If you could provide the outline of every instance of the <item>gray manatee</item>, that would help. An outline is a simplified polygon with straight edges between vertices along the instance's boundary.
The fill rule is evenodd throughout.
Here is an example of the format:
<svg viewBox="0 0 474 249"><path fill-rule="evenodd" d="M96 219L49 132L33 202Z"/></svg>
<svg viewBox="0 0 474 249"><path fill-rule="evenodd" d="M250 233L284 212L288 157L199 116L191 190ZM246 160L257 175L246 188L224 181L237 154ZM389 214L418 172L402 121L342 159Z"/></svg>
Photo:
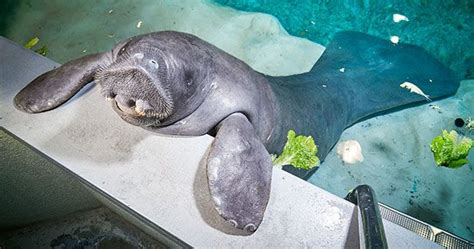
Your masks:
<svg viewBox="0 0 474 249"><path fill-rule="evenodd" d="M280 153L285 143L288 130L293 129L296 133L313 136L318 147L318 156L322 161L339 138L344 129L360 120L389 109L424 102L425 98L401 88L400 84L407 81L415 84L433 99L455 94L460 82L451 71L419 47L403 44L397 44L357 32L338 32L321 57L308 73L281 77L268 76L255 71L243 62L193 35L170 31L165 31L136 36L119 43L110 51L85 56L71 61L36 78L16 95L14 102L17 108L28 113L35 113L50 110L64 103L93 79L100 86L101 92L111 103L113 110L126 122L157 133L194 136L208 134L215 136L207 161L207 175L210 193L219 214L237 228L253 233L261 223L269 199L272 171L271 153ZM297 170L286 166L286 170L302 178L308 178L314 171Z"/></svg>

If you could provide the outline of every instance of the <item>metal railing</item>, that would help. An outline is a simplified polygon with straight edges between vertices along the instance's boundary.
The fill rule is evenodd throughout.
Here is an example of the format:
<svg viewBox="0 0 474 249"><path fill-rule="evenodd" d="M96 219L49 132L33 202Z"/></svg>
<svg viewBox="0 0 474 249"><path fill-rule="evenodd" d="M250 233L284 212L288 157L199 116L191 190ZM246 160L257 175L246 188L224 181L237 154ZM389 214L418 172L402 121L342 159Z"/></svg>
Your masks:
<svg viewBox="0 0 474 249"><path fill-rule="evenodd" d="M382 220L377 200L376 199L375 193L371 187L367 185L359 185L344 198L358 206L359 212L359 217L361 221L359 221L359 228L363 228L358 230L363 232L363 236L359 236L361 248L365 244L365 248L369 249L382 248L388 248L386 239Z"/></svg>
<svg viewBox="0 0 474 249"><path fill-rule="evenodd" d="M377 248L387 248L387 244L383 226L382 218L398 225L440 245L449 249L474 249L474 243L466 240L428 224L408 215L394 209L381 203L378 203L375 195L375 191L368 185L359 185L344 198L358 206L359 214L359 230L364 234L359 236L360 240L360 245L368 249Z"/></svg>

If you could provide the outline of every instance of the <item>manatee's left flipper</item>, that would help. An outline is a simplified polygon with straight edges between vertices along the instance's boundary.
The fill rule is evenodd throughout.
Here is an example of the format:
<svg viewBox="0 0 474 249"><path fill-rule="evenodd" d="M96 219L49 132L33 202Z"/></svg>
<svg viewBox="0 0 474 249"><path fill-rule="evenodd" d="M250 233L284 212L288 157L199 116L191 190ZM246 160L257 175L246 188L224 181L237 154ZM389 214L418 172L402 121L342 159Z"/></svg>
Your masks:
<svg viewBox="0 0 474 249"><path fill-rule="evenodd" d="M96 70L111 63L111 52L88 55L71 61L57 68L40 75L19 92L14 98L14 102L17 108L28 113L35 113L50 110L64 103L80 90L84 86L92 80Z"/></svg>
<svg viewBox="0 0 474 249"><path fill-rule="evenodd" d="M269 199L272 173L272 164L270 156L264 146L259 140L256 135L253 126L243 114L235 113L228 117L219 124L217 134L211 148L207 165L207 173L210 191L212 197L216 208L220 215L234 226L249 232L254 232L258 227L262 221L264 213Z"/></svg>

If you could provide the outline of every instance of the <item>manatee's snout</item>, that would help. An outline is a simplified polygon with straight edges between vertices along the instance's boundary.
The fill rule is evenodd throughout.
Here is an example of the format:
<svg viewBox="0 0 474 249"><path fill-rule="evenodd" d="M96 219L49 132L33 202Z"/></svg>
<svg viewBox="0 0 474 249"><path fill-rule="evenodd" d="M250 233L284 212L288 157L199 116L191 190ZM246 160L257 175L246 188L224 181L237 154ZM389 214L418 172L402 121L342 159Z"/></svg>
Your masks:
<svg viewBox="0 0 474 249"><path fill-rule="evenodd" d="M139 126L144 126L159 125L172 114L174 105L171 94L163 85L166 80L164 71L158 71L165 68L159 66L160 58L151 58L142 53L128 55L107 68L103 68L96 73L95 78L96 83L100 86L102 95L108 100L112 102L112 107L122 119L132 124Z"/></svg>

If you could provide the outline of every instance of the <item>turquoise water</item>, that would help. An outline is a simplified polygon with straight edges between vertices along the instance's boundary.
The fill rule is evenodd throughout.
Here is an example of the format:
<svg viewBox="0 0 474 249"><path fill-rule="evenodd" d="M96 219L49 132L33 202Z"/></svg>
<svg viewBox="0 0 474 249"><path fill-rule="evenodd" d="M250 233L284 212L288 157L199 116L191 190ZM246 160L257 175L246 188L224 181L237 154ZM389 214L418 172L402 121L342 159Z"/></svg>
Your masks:
<svg viewBox="0 0 474 249"><path fill-rule="evenodd" d="M303 37L325 46L336 32L346 30L358 31L388 39L394 35L400 37L400 41L421 46L440 59L444 64L449 66L463 78L474 78L474 17L474 0L448 1L435 0L393 1L357 0L359 1L295 0L214 0L218 3L246 11L267 13L277 17L286 30L293 35ZM409 17L408 23L403 21L398 23L393 22L392 16L395 12Z"/></svg>
<svg viewBox="0 0 474 249"><path fill-rule="evenodd" d="M308 181L342 197L352 188L360 184L370 184L376 191L380 201L414 217L474 242L474 200L471 192L474 187L474 175L472 164L456 171L434 167L431 153L427 147L431 140L440 129L454 129L452 122L457 115L473 115L472 107L463 110L462 105L472 106L472 99L458 102L451 98L445 102L436 102L441 106L453 105L450 113L430 114L423 108L390 114L357 124L343 134L341 140L356 139L361 142L366 160L358 166L343 165L334 153L330 154L323 165ZM392 4L385 1L343 1L287 0L275 1L215 0L220 4L246 11L267 13L275 16L289 33L296 36L303 37L326 46L336 32L346 30L359 31L386 39L398 35L400 42L420 45L452 69L463 79L474 79L474 1L398 1ZM392 16L397 13L406 16L410 21L394 22ZM380 136L367 135L369 131Z"/></svg>

